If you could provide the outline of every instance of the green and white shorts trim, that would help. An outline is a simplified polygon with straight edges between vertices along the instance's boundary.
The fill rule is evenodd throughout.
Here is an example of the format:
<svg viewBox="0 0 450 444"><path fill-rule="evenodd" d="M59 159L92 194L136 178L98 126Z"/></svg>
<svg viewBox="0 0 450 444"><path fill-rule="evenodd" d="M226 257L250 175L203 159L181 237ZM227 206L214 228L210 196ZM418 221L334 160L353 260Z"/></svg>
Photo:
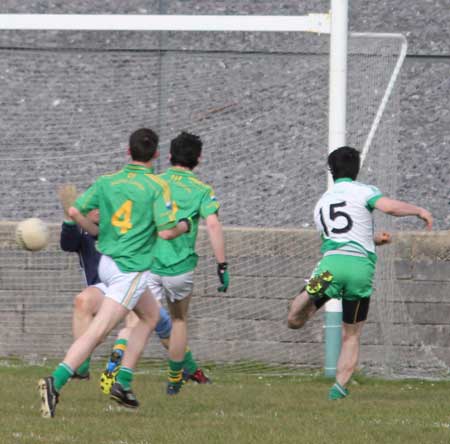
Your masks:
<svg viewBox="0 0 450 444"><path fill-rule="evenodd" d="M140 298L147 288L148 271L140 272L122 272L112 258L108 256L102 255L99 264L99 276L102 282L106 287L105 296L114 300L129 310L133 310Z"/></svg>
<svg viewBox="0 0 450 444"><path fill-rule="evenodd" d="M189 272L174 276L162 276L149 272L148 277L148 287L155 298L159 301L164 297L173 302L182 300L192 294L193 288L193 279L194 271Z"/></svg>

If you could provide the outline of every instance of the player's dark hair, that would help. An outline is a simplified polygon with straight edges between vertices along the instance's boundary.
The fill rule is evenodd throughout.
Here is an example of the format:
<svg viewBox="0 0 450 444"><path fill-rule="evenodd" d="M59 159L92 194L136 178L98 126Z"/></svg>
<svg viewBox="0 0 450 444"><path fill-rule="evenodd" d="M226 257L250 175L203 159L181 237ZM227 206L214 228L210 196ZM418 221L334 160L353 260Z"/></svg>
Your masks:
<svg viewBox="0 0 450 444"><path fill-rule="evenodd" d="M356 180L360 167L360 152L354 148L346 146L344 146L332 151L328 157L328 165L334 181L340 178L349 178Z"/></svg>
<svg viewBox="0 0 450 444"><path fill-rule="evenodd" d="M202 149L203 144L199 136L185 132L182 132L175 138L171 142L170 150L171 158L170 160L172 165L176 166L177 165L185 167L193 170L198 164Z"/></svg>
<svg viewBox="0 0 450 444"><path fill-rule="evenodd" d="M130 153L132 160L142 162L146 162L150 161L153 157L157 150L159 139L158 135L154 131L146 128L142 128L137 130L132 133L129 139L129 143Z"/></svg>

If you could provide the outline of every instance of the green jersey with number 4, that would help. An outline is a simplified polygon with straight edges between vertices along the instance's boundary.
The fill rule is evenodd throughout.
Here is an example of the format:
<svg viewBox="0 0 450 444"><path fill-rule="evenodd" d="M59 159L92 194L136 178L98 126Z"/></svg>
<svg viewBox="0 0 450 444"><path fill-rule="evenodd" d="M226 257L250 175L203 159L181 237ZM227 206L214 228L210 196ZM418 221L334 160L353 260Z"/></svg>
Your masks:
<svg viewBox="0 0 450 444"><path fill-rule="evenodd" d="M213 189L208 185L199 180L193 172L182 168L172 167L159 176L169 184L172 195L173 203L177 211L177 218L192 218L192 224L190 232L171 240L157 239L153 251L153 260L150 269L152 273L164 276L173 276L192 271L197 265L198 257L195 251L195 247L198 231L199 220L217 212L220 206L216 199Z"/></svg>
<svg viewBox="0 0 450 444"><path fill-rule="evenodd" d="M156 231L172 228L176 225L175 209L172 204L170 190L166 182L159 177L153 174L153 170L140 165L129 164L119 171L113 174L100 176L92 186L77 199L74 205L84 216L93 209L99 209L100 213L99 235L97 245L98 251L114 259L121 271L126 272L146 271L150 268L152 250L157 237Z"/></svg>

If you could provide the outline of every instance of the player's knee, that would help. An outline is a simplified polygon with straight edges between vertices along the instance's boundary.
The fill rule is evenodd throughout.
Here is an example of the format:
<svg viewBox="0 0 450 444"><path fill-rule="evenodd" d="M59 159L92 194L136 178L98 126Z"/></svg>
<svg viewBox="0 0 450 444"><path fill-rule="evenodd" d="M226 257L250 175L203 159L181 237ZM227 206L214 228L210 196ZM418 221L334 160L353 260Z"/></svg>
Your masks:
<svg viewBox="0 0 450 444"><path fill-rule="evenodd" d="M305 323L305 319L299 319L296 315L289 313L288 316L287 321L287 325L289 329L299 329L303 327Z"/></svg>
<svg viewBox="0 0 450 444"><path fill-rule="evenodd" d="M144 323L152 329L150 330L154 330L160 319L160 305L155 302L144 307L145 308L135 310L134 312L136 316L137 321L135 325ZM134 326L128 324L126 326Z"/></svg>
<svg viewBox="0 0 450 444"><path fill-rule="evenodd" d="M182 322L186 322L187 318L187 307L181 304L172 304L170 307L170 315L172 322L176 322L177 321Z"/></svg>
<svg viewBox="0 0 450 444"><path fill-rule="evenodd" d="M81 314L90 315L94 315L95 311L91 300L88 294L82 292L75 297L73 305L74 311Z"/></svg>
<svg viewBox="0 0 450 444"><path fill-rule="evenodd" d="M291 320L288 319L287 324L288 328L291 329L299 329L300 327L299 325Z"/></svg>
<svg viewBox="0 0 450 444"><path fill-rule="evenodd" d="M143 326L144 326L150 330L150 331L154 331L158 323L159 319L160 318L153 315L148 315L139 318L139 322L138 325Z"/></svg>
<svg viewBox="0 0 450 444"><path fill-rule="evenodd" d="M287 324L288 328L293 329L298 329L302 328L305 324L308 318L307 307L303 307L302 309L296 309L296 310L291 307L287 318Z"/></svg>
<svg viewBox="0 0 450 444"><path fill-rule="evenodd" d="M353 336L353 335L344 328L343 330L342 328L342 333L341 338L342 336L342 342L347 342L352 340Z"/></svg>
<svg viewBox="0 0 450 444"><path fill-rule="evenodd" d="M346 344L355 344L359 343L360 337L360 331L355 329L349 329L344 327L342 330L342 342Z"/></svg>
<svg viewBox="0 0 450 444"><path fill-rule="evenodd" d="M130 311L128 315L126 316L125 323L126 327L121 331L128 331L130 330L137 325L139 321L139 318L134 311Z"/></svg>

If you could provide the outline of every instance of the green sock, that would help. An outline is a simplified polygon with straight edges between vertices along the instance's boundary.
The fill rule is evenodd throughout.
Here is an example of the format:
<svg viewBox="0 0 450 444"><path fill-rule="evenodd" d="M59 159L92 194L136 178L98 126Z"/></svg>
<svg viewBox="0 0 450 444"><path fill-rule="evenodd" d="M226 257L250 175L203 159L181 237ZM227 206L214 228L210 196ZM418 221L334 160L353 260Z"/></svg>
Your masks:
<svg viewBox="0 0 450 444"><path fill-rule="evenodd" d="M341 385L337 382L331 387L329 391L328 398L330 400L335 400L345 398L349 393L348 389L347 389Z"/></svg>
<svg viewBox="0 0 450 444"><path fill-rule="evenodd" d="M168 382L171 384L176 385L182 384L182 373L183 365L184 361L175 361L169 360Z"/></svg>
<svg viewBox="0 0 450 444"><path fill-rule="evenodd" d="M128 340L126 339L119 338L114 342L113 349L120 349L125 350L128 342Z"/></svg>
<svg viewBox="0 0 450 444"><path fill-rule="evenodd" d="M190 375L195 373L198 368L198 366L196 362L193 357L191 350L187 347L183 362L183 367Z"/></svg>
<svg viewBox="0 0 450 444"><path fill-rule="evenodd" d="M116 378L116 382L120 383L122 386L124 390L130 390L131 388L131 384L133 379L134 373L132 369L125 367L122 366L119 371Z"/></svg>
<svg viewBox="0 0 450 444"><path fill-rule="evenodd" d="M78 368L75 373L81 376L86 376L89 372L91 357L89 356Z"/></svg>
<svg viewBox="0 0 450 444"><path fill-rule="evenodd" d="M62 388L68 381L73 375L74 373L70 366L63 362L61 362L52 374L52 375L54 379L54 385L57 392L59 392Z"/></svg>

